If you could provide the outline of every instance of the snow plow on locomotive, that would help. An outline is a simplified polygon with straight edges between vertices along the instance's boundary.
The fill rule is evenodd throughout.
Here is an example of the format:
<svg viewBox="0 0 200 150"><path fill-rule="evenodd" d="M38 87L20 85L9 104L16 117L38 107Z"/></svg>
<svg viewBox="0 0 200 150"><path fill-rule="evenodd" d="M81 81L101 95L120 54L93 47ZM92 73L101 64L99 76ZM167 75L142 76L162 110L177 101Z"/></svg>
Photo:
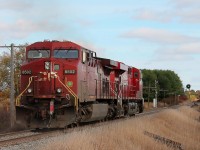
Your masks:
<svg viewBox="0 0 200 150"><path fill-rule="evenodd" d="M142 80L141 70L128 66L123 63L109 59L97 57L95 52L82 47L72 42L66 41L45 41L43 42L37 42L31 45L26 48L26 63L21 66L21 92L16 101L17 122L27 128L53 128L58 127L62 128L75 123L84 122L88 122L97 120L110 119L127 115L132 115L143 111Z"/></svg>

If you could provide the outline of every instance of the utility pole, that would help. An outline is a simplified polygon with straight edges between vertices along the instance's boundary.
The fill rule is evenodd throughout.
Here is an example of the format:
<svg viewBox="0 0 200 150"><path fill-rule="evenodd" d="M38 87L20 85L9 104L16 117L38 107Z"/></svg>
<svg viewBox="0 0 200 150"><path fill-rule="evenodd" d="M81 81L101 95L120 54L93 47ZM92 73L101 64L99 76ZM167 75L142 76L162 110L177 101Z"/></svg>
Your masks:
<svg viewBox="0 0 200 150"><path fill-rule="evenodd" d="M158 91L165 93L164 94L163 100L164 106L165 108L165 104L166 102L165 97L166 93L165 92L169 91L167 90L162 89Z"/></svg>
<svg viewBox="0 0 200 150"><path fill-rule="evenodd" d="M179 94L178 97L177 101L179 102L177 102L179 105L180 96Z"/></svg>
<svg viewBox="0 0 200 150"><path fill-rule="evenodd" d="M148 90L148 99L147 99L148 100L148 108L149 108L149 103L150 103L150 93L151 93L151 90L155 91L155 98L154 97L153 104L153 105L156 99L156 103L157 103L157 84L158 84L158 81L157 80L155 80L155 84L153 88L150 84L150 82L148 83L148 86L144 86L143 89L147 89ZM157 104L156 104L157 105ZM156 107L157 107L157 106Z"/></svg>
<svg viewBox="0 0 200 150"><path fill-rule="evenodd" d="M11 56L10 67L11 65L10 70L10 79L11 83L10 92L10 124L11 128L13 128L16 122L16 116L15 101L15 92L14 77L14 48L23 48L26 46L15 46L13 43L9 46L0 46L0 48L8 48L10 51Z"/></svg>
<svg viewBox="0 0 200 150"><path fill-rule="evenodd" d="M173 105L176 105L177 101L176 103L176 92L175 90L174 98L175 98L174 102L175 104Z"/></svg>
<svg viewBox="0 0 200 150"><path fill-rule="evenodd" d="M14 45L12 42L11 47L11 74L10 76L11 80L11 84L10 97L10 122L11 128L13 128L15 124L16 120L16 115L15 102L15 98L14 94L15 96L14 81Z"/></svg>
<svg viewBox="0 0 200 150"><path fill-rule="evenodd" d="M165 106L165 89L164 91L164 108Z"/></svg>
<svg viewBox="0 0 200 150"><path fill-rule="evenodd" d="M148 107L149 109L149 105L150 95L150 84L149 82L148 89Z"/></svg>
<svg viewBox="0 0 200 150"><path fill-rule="evenodd" d="M157 85L158 81L156 79L155 81L155 96L154 103L154 107L157 107Z"/></svg>

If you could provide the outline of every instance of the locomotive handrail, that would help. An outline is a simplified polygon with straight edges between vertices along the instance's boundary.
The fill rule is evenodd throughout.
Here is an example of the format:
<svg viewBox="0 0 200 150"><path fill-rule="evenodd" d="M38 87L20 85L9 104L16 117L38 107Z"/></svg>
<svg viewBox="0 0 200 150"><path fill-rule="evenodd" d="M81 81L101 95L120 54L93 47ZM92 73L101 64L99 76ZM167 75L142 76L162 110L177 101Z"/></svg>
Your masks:
<svg viewBox="0 0 200 150"><path fill-rule="evenodd" d="M110 89L115 96L116 98L117 96L117 92L115 92L115 89L114 91L111 85L111 82L109 82Z"/></svg>
<svg viewBox="0 0 200 150"><path fill-rule="evenodd" d="M70 94L72 94L72 95L75 99L75 104L76 112L78 112L78 96L74 93L73 89L72 91L69 86L64 84L60 79L60 78L57 74L53 74L56 76L54 77L57 77L59 82L65 87Z"/></svg>
<svg viewBox="0 0 200 150"><path fill-rule="evenodd" d="M71 95L72 93L72 95L75 99L75 103L76 111L78 111L78 98L76 94L66 85L63 83L62 82L60 79L60 78L57 74L53 74L56 76L54 77L57 77L60 83L68 90ZM34 77L38 77L36 76L32 76L30 77L29 78L29 82L27 86L17 97L15 102L16 104L16 106L20 106L20 98L29 87L31 84Z"/></svg>
<svg viewBox="0 0 200 150"><path fill-rule="evenodd" d="M20 99L19 99L22 95L29 87L32 82L33 77L38 77L36 76L32 76L30 77L29 78L29 82L27 86L17 97L15 102L16 104L16 106L20 106Z"/></svg>

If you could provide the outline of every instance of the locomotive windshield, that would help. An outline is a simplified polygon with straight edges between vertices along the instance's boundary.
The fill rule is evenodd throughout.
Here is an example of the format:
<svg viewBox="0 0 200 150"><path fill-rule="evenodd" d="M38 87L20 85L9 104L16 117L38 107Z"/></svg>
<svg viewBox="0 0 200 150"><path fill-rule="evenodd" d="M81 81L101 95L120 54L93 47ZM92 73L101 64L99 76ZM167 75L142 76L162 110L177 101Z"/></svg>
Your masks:
<svg viewBox="0 0 200 150"><path fill-rule="evenodd" d="M60 50L61 49L57 50L54 50L54 58L66 58L73 59L78 58L78 50L74 50L70 49L66 50L68 49L62 50L64 49Z"/></svg>
<svg viewBox="0 0 200 150"><path fill-rule="evenodd" d="M50 56L50 50L29 50L28 53L28 58L49 58Z"/></svg>

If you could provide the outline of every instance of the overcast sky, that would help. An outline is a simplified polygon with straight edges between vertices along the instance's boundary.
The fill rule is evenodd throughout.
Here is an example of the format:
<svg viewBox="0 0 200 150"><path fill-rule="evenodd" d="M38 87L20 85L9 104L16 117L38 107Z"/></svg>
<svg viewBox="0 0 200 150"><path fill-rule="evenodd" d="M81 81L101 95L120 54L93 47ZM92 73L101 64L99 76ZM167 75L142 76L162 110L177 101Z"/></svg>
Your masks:
<svg viewBox="0 0 200 150"><path fill-rule="evenodd" d="M38 1L24 0L0 0L0 45L13 43L17 44L32 43L46 39L53 40L69 40L96 51L98 56L120 61L138 68L145 69L167 69L175 71L179 76L183 82L184 86L189 83L192 85L192 89L200 90L200 8L200 0L156 0L152 1L148 0L144 0L140 1L136 0L83 0L42 0Z"/></svg>

